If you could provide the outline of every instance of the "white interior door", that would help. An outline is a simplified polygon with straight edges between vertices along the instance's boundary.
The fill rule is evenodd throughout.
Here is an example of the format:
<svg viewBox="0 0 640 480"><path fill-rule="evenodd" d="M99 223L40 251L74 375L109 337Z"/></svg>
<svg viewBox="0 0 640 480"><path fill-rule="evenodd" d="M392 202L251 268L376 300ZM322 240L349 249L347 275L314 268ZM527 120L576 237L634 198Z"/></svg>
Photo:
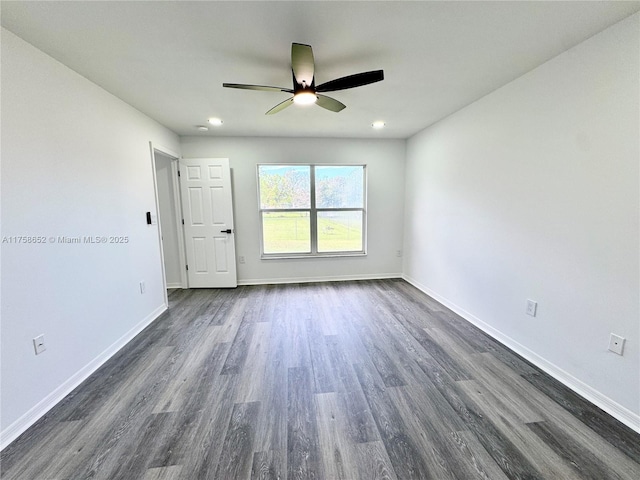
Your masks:
<svg viewBox="0 0 640 480"><path fill-rule="evenodd" d="M216 159L180 159L180 178L184 223L185 244L187 259L187 272L189 287L217 288L237 286L232 198L231 189L230 171L228 159L220 158Z"/></svg>

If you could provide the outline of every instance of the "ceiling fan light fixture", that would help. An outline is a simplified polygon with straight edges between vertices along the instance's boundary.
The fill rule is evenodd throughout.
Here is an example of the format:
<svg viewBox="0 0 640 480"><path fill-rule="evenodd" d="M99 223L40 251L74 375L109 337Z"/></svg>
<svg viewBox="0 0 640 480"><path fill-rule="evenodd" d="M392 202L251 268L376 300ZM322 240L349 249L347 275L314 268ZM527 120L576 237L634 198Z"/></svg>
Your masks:
<svg viewBox="0 0 640 480"><path fill-rule="evenodd" d="M315 93L309 90L304 90L299 92L294 95L293 100L296 104L301 105L308 105L316 103L317 97Z"/></svg>
<svg viewBox="0 0 640 480"><path fill-rule="evenodd" d="M359 87L384 80L384 70L379 70L359 73L335 79L315 86L315 65L312 47L306 44L292 43L291 54L291 71L293 78L293 89L261 85L229 83L223 83L222 87L250 90L280 92L285 92L293 95L269 110L264 114L272 115L281 111L295 103L299 105L310 105L315 104L325 109L336 113L345 109L346 105L324 93Z"/></svg>

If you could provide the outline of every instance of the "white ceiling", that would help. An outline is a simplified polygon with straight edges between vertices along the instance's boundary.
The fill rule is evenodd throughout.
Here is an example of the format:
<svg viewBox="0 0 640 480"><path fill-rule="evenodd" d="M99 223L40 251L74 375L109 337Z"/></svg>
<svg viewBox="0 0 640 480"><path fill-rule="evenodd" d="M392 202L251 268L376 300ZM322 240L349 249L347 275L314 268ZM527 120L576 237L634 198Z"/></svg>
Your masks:
<svg viewBox="0 0 640 480"><path fill-rule="evenodd" d="M351 137L406 138L512 80L640 9L640 1L430 2L337 2L255 2L173 1L111 2L89 1L71 2L1 1L1 25L180 135ZM291 42L311 44L314 48L317 84L345 75L384 68L384 82L329 94L348 106L343 112L333 113L320 108L294 106L272 116L263 115L268 109L287 98L287 94L221 88L223 82L259 84L291 88L290 53ZM194 128L213 116L223 118L224 126L201 133ZM382 132L371 129L372 121L383 120L388 125Z"/></svg>

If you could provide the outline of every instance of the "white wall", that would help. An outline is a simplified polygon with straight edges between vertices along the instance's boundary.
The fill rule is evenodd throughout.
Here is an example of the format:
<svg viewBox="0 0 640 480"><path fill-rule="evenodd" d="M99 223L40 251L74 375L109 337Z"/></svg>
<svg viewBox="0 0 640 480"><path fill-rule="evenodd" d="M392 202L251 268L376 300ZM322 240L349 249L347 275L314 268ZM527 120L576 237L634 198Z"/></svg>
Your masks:
<svg viewBox="0 0 640 480"><path fill-rule="evenodd" d="M639 18L637 14L610 28L411 138L407 144L404 276L478 324L627 423L640 429L639 195ZM611 331L627 338L624 357L606 351ZM524 315L526 298L539 301L537 318Z"/></svg>
<svg viewBox="0 0 640 480"><path fill-rule="evenodd" d="M178 226L176 212L173 179L172 161L176 161L156 150L155 155L156 178L158 201L158 208L161 226L163 242L163 255L167 288L176 288L181 287L182 283L181 275L180 248L178 237Z"/></svg>
<svg viewBox="0 0 640 480"><path fill-rule="evenodd" d="M128 236L128 244L60 244L48 242L40 245L2 244L1 430L3 446L50 407L165 307L157 226L146 226L145 212L155 210L152 164L149 146L150 140L179 152L178 136L2 28L1 152L2 160L2 236ZM32 337L45 334L47 350L39 356L34 355ZM139 292L139 281L146 281L146 294Z"/></svg>
<svg viewBox="0 0 640 480"><path fill-rule="evenodd" d="M250 283L361 278L400 277L402 259L395 255L402 248L403 194L405 145L404 140L302 139L298 138L182 137L181 141L183 158L222 157L229 158L232 171L236 249L237 256L244 256L247 263L238 265L238 283ZM261 260L257 190L256 167L257 163L367 163L368 185L368 255L364 257L317 258L277 260Z"/></svg>

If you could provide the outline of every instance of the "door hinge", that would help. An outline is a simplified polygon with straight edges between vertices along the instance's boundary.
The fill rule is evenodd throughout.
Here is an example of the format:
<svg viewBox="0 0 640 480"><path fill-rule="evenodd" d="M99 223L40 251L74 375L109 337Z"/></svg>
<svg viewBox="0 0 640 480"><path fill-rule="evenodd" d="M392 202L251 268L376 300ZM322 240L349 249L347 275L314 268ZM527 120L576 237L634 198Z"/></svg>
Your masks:
<svg viewBox="0 0 640 480"><path fill-rule="evenodd" d="M184 219L182 219L182 225L184 225Z"/></svg>
<svg viewBox="0 0 640 480"><path fill-rule="evenodd" d="M181 170L177 170L177 174L179 178L181 176L180 171Z"/></svg>
<svg viewBox="0 0 640 480"><path fill-rule="evenodd" d="M188 272L188 265L186 265L186 269Z"/></svg>

